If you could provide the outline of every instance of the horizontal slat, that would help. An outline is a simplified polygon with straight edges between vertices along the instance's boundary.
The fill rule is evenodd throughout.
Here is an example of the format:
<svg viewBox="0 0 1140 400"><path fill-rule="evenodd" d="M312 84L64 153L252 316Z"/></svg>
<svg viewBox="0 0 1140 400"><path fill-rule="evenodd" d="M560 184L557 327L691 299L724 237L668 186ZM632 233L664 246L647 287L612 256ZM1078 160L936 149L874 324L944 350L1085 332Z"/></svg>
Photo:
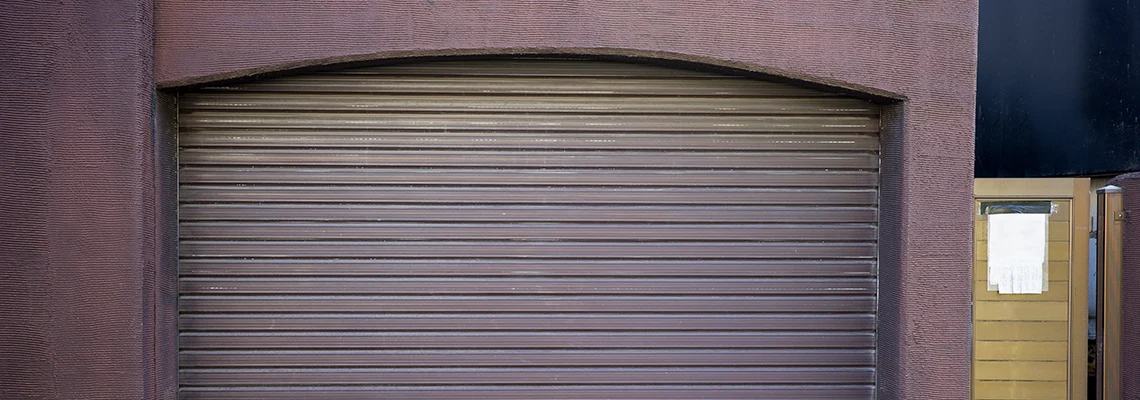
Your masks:
<svg viewBox="0 0 1140 400"><path fill-rule="evenodd" d="M857 169L874 170L878 168L878 155L867 153L754 153L640 152L594 152L476 151L356 150L280 149L203 149L182 149L178 160L184 165L305 166L407 167L481 167L514 168L751 168L778 169Z"/></svg>
<svg viewBox="0 0 1140 400"><path fill-rule="evenodd" d="M1002 380L1023 381L1063 381L1068 379L1069 371L1067 362L1040 361L974 361L974 379L984 381Z"/></svg>
<svg viewBox="0 0 1140 400"><path fill-rule="evenodd" d="M833 95L821 91L769 81L741 79L608 78L552 77L396 77L328 74L292 76L225 86L211 86L208 90L219 92L288 92L311 93L398 93L479 95L500 94L551 95L641 96L653 95L730 96L793 96L800 97Z"/></svg>
<svg viewBox="0 0 1140 400"><path fill-rule="evenodd" d="M854 134L754 134L648 133L624 133L620 134L576 133L551 131L506 133L490 131L470 132L445 132L331 131L310 130L298 131L280 131L251 128L247 130L183 130L178 143L185 147L271 147L405 149L431 148L442 149L549 149L608 150L767 151L879 151L879 142L877 136Z"/></svg>
<svg viewBox="0 0 1140 400"><path fill-rule="evenodd" d="M551 115L519 114L401 114L357 113L226 112L216 111L181 112L178 122L180 126L189 129L218 128L382 130L488 131L504 131L637 132L686 132L701 131L711 133L738 132L779 132L876 133L879 128L876 117L802 116L704 116L682 115L657 116L640 114L619 116L564 114Z"/></svg>
<svg viewBox="0 0 1140 400"><path fill-rule="evenodd" d="M796 297L742 296L738 297L622 296L348 296L223 296L181 295L178 304L180 312L306 313L345 312L369 313L396 312L418 313L423 312L523 313L626 312L680 313L685 312L800 312L807 313L874 312L876 299L872 296L824 296Z"/></svg>
<svg viewBox="0 0 1140 400"><path fill-rule="evenodd" d="M873 189L756 189L734 188L575 188L511 187L474 187L452 188L328 186L251 186L229 185L181 185L179 195L183 202L246 202L269 203L277 202L380 203L417 204L423 203L548 204L643 204L774 205L803 204L826 205L854 205L867 206L877 204L877 192Z"/></svg>
<svg viewBox="0 0 1140 400"><path fill-rule="evenodd" d="M310 242L302 241L213 241L187 240L180 243L179 254L183 257L333 257L348 258L371 257L403 257L426 258L457 257L504 258L526 257L549 258L768 258L795 259L848 258L873 258L876 254L876 245L872 243L720 243L716 242L702 243L681 242L677 243L633 242L525 242L515 241L493 242L417 242L329 241Z"/></svg>
<svg viewBox="0 0 1140 400"><path fill-rule="evenodd" d="M353 368L321 369L205 369L180 370L180 381L187 386L222 385L261 385L267 382L287 382L294 385L323 385L382 384L395 385L420 384L548 384L552 382L563 384L655 384L666 382L673 384L764 384L768 383L787 384L793 383L806 384L868 384L874 381L873 368L798 368L751 367L747 368L439 368L417 369L373 369Z"/></svg>
<svg viewBox="0 0 1140 400"><path fill-rule="evenodd" d="M615 78L648 77L694 78L703 79L741 79L735 76L685 69L671 68L647 64L606 61L560 59L528 59L440 61L404 63L323 71L319 74L377 75L400 76L438 75L451 76L529 76L608 77Z"/></svg>
<svg viewBox="0 0 1140 400"><path fill-rule="evenodd" d="M415 276L514 276L518 277L561 276L587 277L610 276L640 277L645 276L742 277L874 277L875 265L872 260L792 261L725 260L544 260L540 259L460 260L444 259L426 260L378 259L367 260L319 259L184 259L178 264L182 276L365 276L388 277Z"/></svg>
<svg viewBox="0 0 1140 400"><path fill-rule="evenodd" d="M976 360L991 361L1005 361L1009 360L1032 361L1067 361L1069 356L1068 351L1068 341L1053 341L1049 342L1039 341L976 341L974 352Z"/></svg>
<svg viewBox="0 0 1140 400"><path fill-rule="evenodd" d="M850 98L747 98L637 97L629 98L502 96L482 96L476 97L357 94L353 95L325 94L196 93L184 95L178 100L182 110L239 110L262 111L270 110L323 111L429 112L504 113L524 113L531 112L554 113L615 114L643 113L654 114L720 114L725 115L744 114L767 115L878 115L878 106L866 101Z"/></svg>
<svg viewBox="0 0 1140 400"><path fill-rule="evenodd" d="M808 348L831 349L835 348L870 349L876 345L874 333L828 332L824 333L808 332L632 332L628 333L614 332L477 332L443 333L324 332L224 333L184 332L179 337L179 346L183 349L247 349L260 348L283 349L336 349L340 348L367 349L460 349L473 348L496 349L559 349L672 348Z"/></svg>
<svg viewBox="0 0 1140 400"><path fill-rule="evenodd" d="M469 330L492 331L608 331L619 330L662 331L710 330L721 331L869 331L875 328L875 319L873 314L733 314L720 312L706 315L682 314L518 314L471 315L422 314L418 315L394 314L180 314L179 326L182 331L370 331L465 331Z"/></svg>
<svg viewBox="0 0 1140 400"><path fill-rule="evenodd" d="M477 279L445 278L394 279L390 278L184 278L180 279L179 290L182 294L372 294L380 295L399 294L517 294L697 294L742 295L750 294L787 295L819 294L830 295L875 295L875 281L869 278L855 279L790 279L597 279L563 278L554 279L516 278Z"/></svg>
<svg viewBox="0 0 1140 400"><path fill-rule="evenodd" d="M180 351L178 364L180 368L288 367L293 368L332 367L517 367L615 367L638 366L703 366L712 367L729 365L742 367L761 366L817 367L836 366L870 366L874 364L873 351L869 350L588 350L318 350L234 350L230 351Z"/></svg>
<svg viewBox="0 0 1140 400"><path fill-rule="evenodd" d="M805 399L871 399L875 392L874 386L832 385L818 385L770 386L766 385L698 386L675 386L654 384L650 386L573 386L563 385L541 386L528 385L522 386L417 386L413 387L383 386L349 386L331 387L327 386L311 387L306 386L250 387L187 387L180 390L180 398L184 400L249 400L256 399L309 400L315 398L346 400L401 399L487 399L520 400L546 399L551 400L612 399L742 399L770 400Z"/></svg>
<svg viewBox="0 0 1140 400"><path fill-rule="evenodd" d="M977 301L975 305L975 319L981 321L1068 321L1069 305L1066 301L1012 302L990 301Z"/></svg>
<svg viewBox="0 0 1140 400"><path fill-rule="evenodd" d="M1068 339L1068 321L1048 322L1024 321L976 321L974 339L980 341L990 340L995 341L1062 341Z"/></svg>
<svg viewBox="0 0 1140 400"><path fill-rule="evenodd" d="M599 170L455 169L357 168L246 168L184 167L179 170L180 181L184 184L223 183L264 184L326 184L417 185L471 185L520 186L525 185L657 186L788 187L851 187L872 188L878 186L878 174L873 172L840 171L836 172L814 171L634 170Z"/></svg>
<svg viewBox="0 0 1140 400"><path fill-rule="evenodd" d="M285 222L185 222L180 225L179 236L184 239L337 240L371 239L376 240L529 240L533 241L586 240L640 241L645 240L711 241L716 240L754 241L871 241L876 239L878 230L872 225L804 225L770 224L568 224L510 223L506 224L400 223L307 223Z"/></svg>
<svg viewBox="0 0 1140 400"><path fill-rule="evenodd" d="M973 381L975 399L982 400L1021 400L1025 399L1042 400L1069 400L1068 382L1064 381Z"/></svg>
<svg viewBox="0 0 1140 400"><path fill-rule="evenodd" d="M764 223L794 221L798 223L876 223L877 209L870 207L837 207L803 206L799 207L727 206L537 206L387 205L305 204L184 204L179 207L179 218L185 221L236 220L327 221L398 221L455 222L581 222L598 221L621 222L741 222Z"/></svg>

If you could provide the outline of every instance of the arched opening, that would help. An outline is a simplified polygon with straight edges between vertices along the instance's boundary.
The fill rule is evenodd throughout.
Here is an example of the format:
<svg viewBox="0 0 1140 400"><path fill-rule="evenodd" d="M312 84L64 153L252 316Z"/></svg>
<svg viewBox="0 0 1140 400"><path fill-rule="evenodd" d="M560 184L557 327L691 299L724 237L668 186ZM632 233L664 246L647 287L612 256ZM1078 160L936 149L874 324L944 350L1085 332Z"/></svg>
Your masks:
<svg viewBox="0 0 1140 400"><path fill-rule="evenodd" d="M185 398L204 398L224 392L232 398L296 398L322 396L370 398L380 393L439 398L621 398L873 398L875 373L880 107L867 100L787 83L736 75L635 63L542 57L489 60L447 60L340 69L198 88L179 97L180 227L180 378Z"/></svg>

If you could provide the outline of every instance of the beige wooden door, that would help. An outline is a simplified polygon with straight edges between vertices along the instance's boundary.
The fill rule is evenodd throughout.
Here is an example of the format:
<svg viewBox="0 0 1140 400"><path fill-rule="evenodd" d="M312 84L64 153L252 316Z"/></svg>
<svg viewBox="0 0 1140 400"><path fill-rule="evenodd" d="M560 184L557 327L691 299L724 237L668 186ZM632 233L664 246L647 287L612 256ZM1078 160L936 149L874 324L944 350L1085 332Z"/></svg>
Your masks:
<svg viewBox="0 0 1140 400"><path fill-rule="evenodd" d="M1089 180L1085 178L1033 178L1029 179L975 179L975 249L973 297L974 317L972 390L974 399L1084 399L1086 395L1087 292L1088 288ZM990 214L1005 212L1043 212L1048 214L1046 271L1041 294L1010 294L997 292L989 278L988 238Z"/></svg>

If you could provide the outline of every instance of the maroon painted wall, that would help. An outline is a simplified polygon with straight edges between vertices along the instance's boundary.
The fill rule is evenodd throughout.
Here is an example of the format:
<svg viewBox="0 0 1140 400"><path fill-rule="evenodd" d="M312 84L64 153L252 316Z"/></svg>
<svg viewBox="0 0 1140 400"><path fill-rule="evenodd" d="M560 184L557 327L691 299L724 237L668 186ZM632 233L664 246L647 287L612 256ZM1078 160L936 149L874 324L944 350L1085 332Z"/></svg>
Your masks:
<svg viewBox="0 0 1140 400"><path fill-rule="evenodd" d="M1140 171L1113 178L1108 184L1122 187L1123 207L1126 214L1123 226L1123 249L1121 293L1122 313L1122 355L1122 399L1140 399Z"/></svg>
<svg viewBox="0 0 1140 400"><path fill-rule="evenodd" d="M153 94L153 86L171 87L303 66L404 56L530 52L629 55L694 60L808 80L907 100L887 108L883 144L880 353L881 398L948 399L968 397L974 84L976 61L977 1L785 0L740 3L721 0L542 1L454 0L327 2L155 0L152 32L151 0L36 1L7 0L0 9L0 238L0 398L153 398L173 395L171 257L172 158L170 98Z"/></svg>
<svg viewBox="0 0 1140 400"><path fill-rule="evenodd" d="M971 227L977 12L976 0L895 1L781 0L758 2L667 0L540 0L518 1L484 0L374 0L349 3L256 1L216 3L191 0L157 0L156 77L160 85L171 87L311 65L419 55L552 52L638 55L708 62L907 98L901 105L888 107L884 140L880 315L880 398L940 399L969 397Z"/></svg>
<svg viewBox="0 0 1140 400"><path fill-rule="evenodd" d="M151 166L151 104L153 92L151 2L118 0L45 2L32 0L5 0L0 7L0 399L135 399L151 397L154 391L151 291L155 263L152 192L155 180Z"/></svg>

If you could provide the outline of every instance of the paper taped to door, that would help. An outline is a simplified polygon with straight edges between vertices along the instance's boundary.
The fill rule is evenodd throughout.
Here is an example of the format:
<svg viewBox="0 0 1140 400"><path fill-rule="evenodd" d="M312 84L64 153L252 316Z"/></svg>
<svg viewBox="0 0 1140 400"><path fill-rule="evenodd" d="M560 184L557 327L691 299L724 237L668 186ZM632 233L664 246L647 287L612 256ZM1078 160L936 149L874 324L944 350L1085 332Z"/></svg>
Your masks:
<svg viewBox="0 0 1140 400"><path fill-rule="evenodd" d="M991 289L996 289L999 294L1038 294L1047 289L1048 278L1047 274L1048 214L991 214L987 215L988 223L988 282Z"/></svg>

